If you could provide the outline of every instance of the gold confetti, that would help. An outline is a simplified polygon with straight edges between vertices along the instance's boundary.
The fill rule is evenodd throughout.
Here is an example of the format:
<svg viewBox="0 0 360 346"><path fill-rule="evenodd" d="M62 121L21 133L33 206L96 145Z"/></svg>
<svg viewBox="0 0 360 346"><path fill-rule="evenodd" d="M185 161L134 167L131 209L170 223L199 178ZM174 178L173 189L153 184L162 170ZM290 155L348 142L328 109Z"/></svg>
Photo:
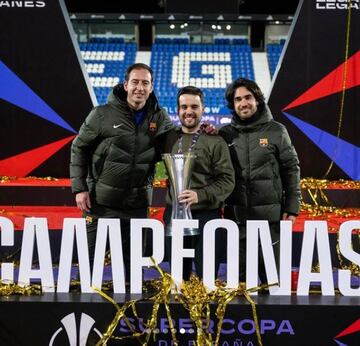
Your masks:
<svg viewBox="0 0 360 346"><path fill-rule="evenodd" d="M39 180L54 181L58 181L58 178L52 177L51 176L43 177L29 176L24 179L29 180Z"/></svg>
<svg viewBox="0 0 360 346"><path fill-rule="evenodd" d="M41 285L30 284L28 285L20 285L15 283L11 281L1 280L0 283L0 296L22 295L28 296L33 295L42 295L42 290Z"/></svg>

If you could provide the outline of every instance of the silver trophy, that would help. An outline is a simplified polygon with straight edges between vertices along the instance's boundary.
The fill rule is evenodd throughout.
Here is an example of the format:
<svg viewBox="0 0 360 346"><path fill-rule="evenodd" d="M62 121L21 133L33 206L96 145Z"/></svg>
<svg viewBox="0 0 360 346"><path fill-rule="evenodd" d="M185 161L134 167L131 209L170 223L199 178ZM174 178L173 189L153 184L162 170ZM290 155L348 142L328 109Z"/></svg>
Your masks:
<svg viewBox="0 0 360 346"><path fill-rule="evenodd" d="M180 203L178 199L179 194L183 191L190 188L190 180L194 163L195 155L187 153L188 154L163 154L162 156L168 175L171 184L172 210L171 220L169 224L166 225L165 232L166 236L172 236L172 220L177 219L192 219L191 211L189 207L186 206L186 203ZM184 236L191 236L199 234L199 230L196 228L184 228Z"/></svg>

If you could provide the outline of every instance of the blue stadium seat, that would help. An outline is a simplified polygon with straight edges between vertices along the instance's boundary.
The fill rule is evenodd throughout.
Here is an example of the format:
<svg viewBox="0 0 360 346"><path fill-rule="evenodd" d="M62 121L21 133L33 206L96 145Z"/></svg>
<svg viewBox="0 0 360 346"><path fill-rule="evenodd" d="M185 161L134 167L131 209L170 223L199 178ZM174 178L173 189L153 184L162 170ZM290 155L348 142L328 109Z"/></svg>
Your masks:
<svg viewBox="0 0 360 346"><path fill-rule="evenodd" d="M176 94L179 88L190 84L200 87L204 92L206 105L210 107L226 107L226 103L224 97L225 89L233 80L241 76L254 80L254 71L251 52L251 48L245 39L231 43L229 39L220 39L217 44L192 44L180 43L178 39L170 43L166 43L162 40L156 40L152 47L151 66L154 71L154 86L155 92L158 96L162 106L169 107L176 107Z"/></svg>
<svg viewBox="0 0 360 346"><path fill-rule="evenodd" d="M124 39L120 37L115 37L109 39L96 37L87 43L79 43L81 53L84 60L89 77L99 104L105 103L112 87L122 81L127 67L135 62L137 48L135 43L124 43Z"/></svg>
<svg viewBox="0 0 360 346"><path fill-rule="evenodd" d="M277 66L282 50L284 46L285 40L280 40L280 43L275 43L267 44L266 49L268 61L270 72L271 78L274 74Z"/></svg>

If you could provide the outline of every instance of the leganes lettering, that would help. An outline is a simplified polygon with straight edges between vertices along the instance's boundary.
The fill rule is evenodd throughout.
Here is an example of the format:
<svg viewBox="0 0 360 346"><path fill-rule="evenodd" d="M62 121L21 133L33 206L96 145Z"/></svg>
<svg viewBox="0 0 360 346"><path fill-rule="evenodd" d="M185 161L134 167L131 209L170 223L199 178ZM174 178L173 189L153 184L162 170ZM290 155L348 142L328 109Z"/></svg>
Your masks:
<svg viewBox="0 0 360 346"><path fill-rule="evenodd" d="M23 1L18 1L20 0L16 1L0 1L0 8L35 8L33 7L42 8L46 6L46 5L45 1L27 1L29 0Z"/></svg>

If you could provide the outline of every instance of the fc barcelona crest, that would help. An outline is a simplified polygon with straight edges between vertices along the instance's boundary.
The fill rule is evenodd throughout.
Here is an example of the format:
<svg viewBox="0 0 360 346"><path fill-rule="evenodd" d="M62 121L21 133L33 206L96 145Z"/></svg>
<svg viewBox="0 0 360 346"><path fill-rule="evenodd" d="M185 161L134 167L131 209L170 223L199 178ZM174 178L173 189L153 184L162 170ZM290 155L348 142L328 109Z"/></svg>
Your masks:
<svg viewBox="0 0 360 346"><path fill-rule="evenodd" d="M259 145L262 147L267 147L268 145L268 138L260 138L259 141Z"/></svg>
<svg viewBox="0 0 360 346"><path fill-rule="evenodd" d="M152 132L155 132L157 130L157 126L156 122L150 122L149 126L149 130Z"/></svg>

